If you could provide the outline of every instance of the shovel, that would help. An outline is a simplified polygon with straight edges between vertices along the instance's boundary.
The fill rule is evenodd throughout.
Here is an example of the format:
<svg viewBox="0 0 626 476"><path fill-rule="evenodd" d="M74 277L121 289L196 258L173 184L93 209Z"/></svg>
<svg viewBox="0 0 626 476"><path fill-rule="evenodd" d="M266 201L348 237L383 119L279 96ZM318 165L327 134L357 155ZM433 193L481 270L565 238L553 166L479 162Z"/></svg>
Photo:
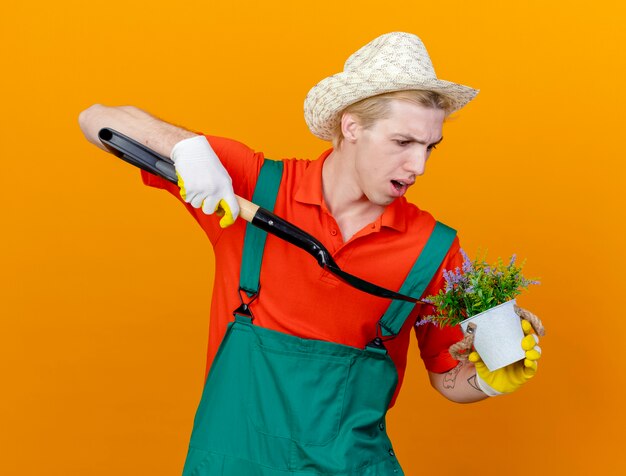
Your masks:
<svg viewBox="0 0 626 476"><path fill-rule="evenodd" d="M315 258L320 267L336 276L349 285L359 290L378 297L400 300L415 303L424 303L418 299L386 289L344 271L334 262L330 253L318 240L308 233L269 211L241 197L236 196L240 209L240 217L254 226L280 238L302 249ZM99 131L99 138L102 143L112 154L137 167L160 177L178 185L178 179L173 162L168 158L160 155L145 146L126 136L110 128L104 128Z"/></svg>

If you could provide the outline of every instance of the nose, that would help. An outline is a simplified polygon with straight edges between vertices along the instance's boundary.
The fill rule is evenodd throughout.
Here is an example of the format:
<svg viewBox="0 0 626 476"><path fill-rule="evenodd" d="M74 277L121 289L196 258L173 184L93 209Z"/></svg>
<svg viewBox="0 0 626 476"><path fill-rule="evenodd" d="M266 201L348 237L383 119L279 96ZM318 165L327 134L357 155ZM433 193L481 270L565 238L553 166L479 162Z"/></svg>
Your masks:
<svg viewBox="0 0 626 476"><path fill-rule="evenodd" d="M405 164L405 170L416 176L420 176L424 174L425 170L426 162L430 153L426 148L420 148L411 154Z"/></svg>

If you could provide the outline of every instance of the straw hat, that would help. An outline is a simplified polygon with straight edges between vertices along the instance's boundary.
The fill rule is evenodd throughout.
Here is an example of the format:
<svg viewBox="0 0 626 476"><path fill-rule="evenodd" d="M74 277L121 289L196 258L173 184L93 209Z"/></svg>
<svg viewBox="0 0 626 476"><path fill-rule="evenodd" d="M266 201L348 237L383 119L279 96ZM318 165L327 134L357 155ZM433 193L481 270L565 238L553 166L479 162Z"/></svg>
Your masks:
<svg viewBox="0 0 626 476"><path fill-rule="evenodd" d="M419 89L439 92L449 98L453 103L452 112L459 110L477 95L478 90L451 82L437 79L431 60L422 41L416 35L400 32L393 32L382 35L361 48L349 57L344 66L344 71L324 79L310 90L304 102L304 110L306 123L313 134L323 140L331 140L334 127L339 118L338 113L348 106L363 99L383 93L402 90Z"/></svg>

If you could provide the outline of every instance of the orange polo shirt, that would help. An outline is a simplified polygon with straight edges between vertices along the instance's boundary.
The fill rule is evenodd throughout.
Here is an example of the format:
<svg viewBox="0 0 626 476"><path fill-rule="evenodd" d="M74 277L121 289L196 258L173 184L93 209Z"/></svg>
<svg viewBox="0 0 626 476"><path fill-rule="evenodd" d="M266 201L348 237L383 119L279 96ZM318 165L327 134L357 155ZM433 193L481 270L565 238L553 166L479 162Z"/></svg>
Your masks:
<svg viewBox="0 0 626 476"><path fill-rule="evenodd" d="M434 217L402 198L394 200L377 220L365 227L344 243L338 226L325 204L322 193L322 165L332 148L313 161L289 159L284 160L284 172L277 198L274 213L313 235L329 250L339 267L350 273L389 289L398 290L404 281L435 226ZM256 325L305 338L324 340L362 348L376 336L377 322L390 304L389 300L369 295L351 287L318 266L317 261L303 250L269 234L266 244L261 270L259 295L250 306ZM209 216L182 201L177 185L142 171L144 184L167 190L182 202L204 230L214 247L216 267L210 319L207 364L207 373L235 309L240 305L239 278L246 221L239 219L227 229L220 229L216 215ZM399 335L385 344L398 370L399 382L396 395L401 385L404 374L411 329L415 329L421 356L427 369L434 372L446 372L458 364L446 350L463 336L458 328L439 328L431 324L413 327L419 314L427 315L432 311L425 306L417 305ZM265 156L236 141L210 136L206 136L231 177L236 194L250 200ZM458 237L425 294L434 294L444 285L441 269L452 269L462 265Z"/></svg>

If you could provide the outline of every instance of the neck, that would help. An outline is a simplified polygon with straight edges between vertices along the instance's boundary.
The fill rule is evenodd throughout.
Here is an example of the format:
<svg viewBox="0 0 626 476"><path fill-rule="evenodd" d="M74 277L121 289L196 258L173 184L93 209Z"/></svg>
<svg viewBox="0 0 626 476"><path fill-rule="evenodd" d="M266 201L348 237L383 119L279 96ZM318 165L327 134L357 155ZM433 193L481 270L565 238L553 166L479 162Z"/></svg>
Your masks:
<svg viewBox="0 0 626 476"><path fill-rule="evenodd" d="M355 172L354 157L340 150L334 150L324 162L322 173L322 181L323 195L325 203L341 230L344 242L348 241L353 235L365 226L374 221L383 213L385 207L370 202L361 189Z"/></svg>

